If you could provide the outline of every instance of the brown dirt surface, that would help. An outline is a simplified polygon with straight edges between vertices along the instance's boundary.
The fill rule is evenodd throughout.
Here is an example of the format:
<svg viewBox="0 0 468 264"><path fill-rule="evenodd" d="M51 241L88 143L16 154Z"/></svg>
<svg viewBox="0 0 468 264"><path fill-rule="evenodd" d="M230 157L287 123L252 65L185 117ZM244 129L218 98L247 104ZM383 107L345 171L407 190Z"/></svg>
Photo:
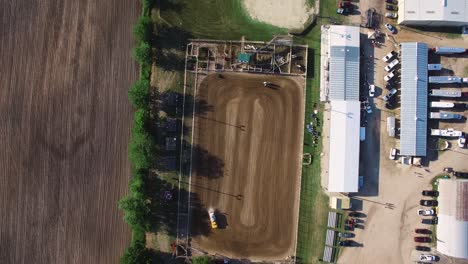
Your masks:
<svg viewBox="0 0 468 264"><path fill-rule="evenodd" d="M127 143L129 139L132 116L132 108L127 98L127 92L132 82L137 79L138 69L130 56L133 41L131 31L141 9L137 1L124 1L20 0L14 1L0 0L0 116L1 120L0 133L0 256L1 263L61 263L116 263L130 241L130 231L117 207L118 200L127 192L130 168L127 156Z"/></svg>
<svg viewBox="0 0 468 264"><path fill-rule="evenodd" d="M235 258L247 258L255 260L280 260L294 254L297 229L300 172L303 132L304 108L304 79L300 77L291 77L237 73L209 74L201 83L196 97L199 104L205 107L198 107L195 120L193 177L191 189L198 202L194 207L191 235L193 239L193 246L212 253L216 253ZM207 209L215 208L219 229L210 230ZM279 86L275 88L263 87L262 81L269 81Z"/></svg>

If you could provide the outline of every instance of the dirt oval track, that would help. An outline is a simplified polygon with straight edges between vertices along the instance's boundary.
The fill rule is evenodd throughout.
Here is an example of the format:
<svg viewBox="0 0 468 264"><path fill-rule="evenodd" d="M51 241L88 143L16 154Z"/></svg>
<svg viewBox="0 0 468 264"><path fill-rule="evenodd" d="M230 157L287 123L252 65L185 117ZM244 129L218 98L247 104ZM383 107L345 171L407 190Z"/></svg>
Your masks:
<svg viewBox="0 0 468 264"><path fill-rule="evenodd" d="M224 73L208 75L201 83L197 93L197 100L204 108L199 107L196 114L194 140L196 147L192 180L192 189L200 204L199 210L194 210L191 234L193 238L193 245L211 253L216 253L235 258L247 258L255 260L280 260L294 254L296 237L298 210L300 167L302 146L304 111L303 78L252 74ZM207 211L210 207L216 210L219 228L214 230L210 230ZM276 87L263 87L262 82L266 80L275 83Z"/></svg>
<svg viewBox="0 0 468 264"><path fill-rule="evenodd" d="M4 264L33 263L56 264L71 263L116 263L130 240L130 231L117 207L117 202L127 191L130 168L127 158L127 144L130 134L132 109L127 99L127 92L132 82L137 79L138 70L130 55L133 42L131 31L141 9L137 1L45 0L0 0L0 186L0 262Z"/></svg>

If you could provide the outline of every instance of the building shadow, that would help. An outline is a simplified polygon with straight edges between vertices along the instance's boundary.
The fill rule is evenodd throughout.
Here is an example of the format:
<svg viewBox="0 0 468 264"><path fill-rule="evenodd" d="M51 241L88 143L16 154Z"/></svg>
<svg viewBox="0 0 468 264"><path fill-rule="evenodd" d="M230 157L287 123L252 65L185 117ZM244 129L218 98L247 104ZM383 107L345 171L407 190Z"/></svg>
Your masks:
<svg viewBox="0 0 468 264"><path fill-rule="evenodd" d="M373 113L364 115L365 120L361 120L361 124L366 124L366 139L360 143L359 175L363 176L364 182L363 186L358 194L362 196L377 196L379 192L379 183L380 149L381 111L373 106ZM375 65L374 56L374 48L367 36L368 35L360 34L361 44L361 54L360 67L361 71L360 82L360 98L367 98L369 93L368 84L374 82L374 69ZM370 105L374 105L375 96L374 98L369 98Z"/></svg>

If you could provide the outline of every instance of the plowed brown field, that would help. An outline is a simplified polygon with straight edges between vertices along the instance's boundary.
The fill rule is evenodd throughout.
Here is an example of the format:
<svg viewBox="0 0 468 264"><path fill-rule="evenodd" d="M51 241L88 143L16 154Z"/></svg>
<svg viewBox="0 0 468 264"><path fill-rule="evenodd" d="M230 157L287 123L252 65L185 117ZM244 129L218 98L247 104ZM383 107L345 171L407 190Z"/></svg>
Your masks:
<svg viewBox="0 0 468 264"><path fill-rule="evenodd" d="M130 167L127 158L127 144L130 134L132 109L127 99L127 91L133 81L137 78L138 68L129 56L133 45L131 30L141 9L137 1L47 0L0 0L0 234L0 262L5 264L32 263L56 264L71 263L117 263L130 239L130 231L117 207L117 202L127 191Z"/></svg>
<svg viewBox="0 0 468 264"><path fill-rule="evenodd" d="M233 73L209 74L198 87L197 101L206 103L205 111L198 110L196 114L194 142L198 150L195 154L192 181L192 190L200 200L200 210L194 212L191 232L194 247L235 258L246 258L258 260L280 260L294 254L297 227L300 169L303 133L304 105L303 78L265 75ZM207 211L210 207L215 209L219 228L210 231ZM262 81L269 81L278 86L269 88L262 85Z"/></svg>

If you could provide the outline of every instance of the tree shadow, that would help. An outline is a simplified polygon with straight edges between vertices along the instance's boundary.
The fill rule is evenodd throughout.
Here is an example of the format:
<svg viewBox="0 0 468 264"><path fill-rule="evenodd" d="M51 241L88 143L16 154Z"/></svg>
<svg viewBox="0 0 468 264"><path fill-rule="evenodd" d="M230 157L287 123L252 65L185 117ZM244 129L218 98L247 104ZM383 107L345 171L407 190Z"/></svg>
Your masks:
<svg viewBox="0 0 468 264"><path fill-rule="evenodd" d="M211 232L208 217L203 217L208 211L201 202L199 196L194 192L188 192L183 184L180 191L176 185L160 178L157 174L151 173L146 181L146 193L150 202L151 220L152 224L149 231L156 232L164 232L173 237L180 235L181 238L187 237L189 231L192 236L207 235ZM199 226L195 229L189 229L189 214L193 217Z"/></svg>
<svg viewBox="0 0 468 264"><path fill-rule="evenodd" d="M170 71L175 70L180 71L184 71L185 65L185 48L190 38L194 38L192 34L180 27L176 26L170 26L166 25L160 28L156 37L155 42L155 50L156 64L162 69Z"/></svg>
<svg viewBox="0 0 468 264"><path fill-rule="evenodd" d="M172 11L180 12L185 6L185 4L183 2L171 0L155 0L154 6L158 8L161 11L174 10Z"/></svg>
<svg viewBox="0 0 468 264"><path fill-rule="evenodd" d="M218 178L224 176L224 161L218 157L210 153L199 145L194 145L192 152L192 161L193 163L192 168L192 172L198 176L210 178Z"/></svg>

